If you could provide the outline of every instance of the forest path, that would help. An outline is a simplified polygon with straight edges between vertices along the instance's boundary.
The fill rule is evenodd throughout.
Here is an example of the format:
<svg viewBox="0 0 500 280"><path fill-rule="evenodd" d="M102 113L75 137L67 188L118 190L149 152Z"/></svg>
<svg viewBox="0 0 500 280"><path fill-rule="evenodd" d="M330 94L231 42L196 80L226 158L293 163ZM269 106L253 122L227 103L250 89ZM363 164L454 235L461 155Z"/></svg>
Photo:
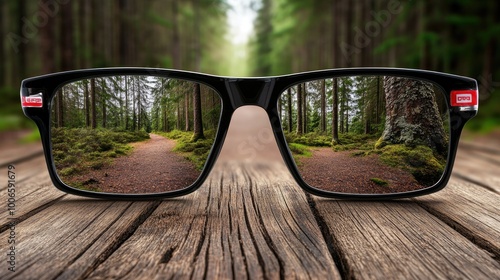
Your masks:
<svg viewBox="0 0 500 280"><path fill-rule="evenodd" d="M82 181L87 181L92 177L92 182L96 181L99 182L99 189L104 192L121 193L139 193L160 192L178 189L188 186L194 182L199 174L194 165L180 155L172 151L176 142L156 134L150 134L150 139L145 141L130 144L135 148L130 155L117 158L112 165L105 167L100 170L92 171L84 175L87 179Z"/></svg>
<svg viewBox="0 0 500 280"><path fill-rule="evenodd" d="M312 157L304 157L300 159L299 170L306 182L321 189L345 193L363 193L367 194L399 192L414 190L424 188L413 177L410 173L399 168L391 167L381 162L378 155L353 155L357 151L352 150L348 151L335 151L329 147L311 147Z"/></svg>

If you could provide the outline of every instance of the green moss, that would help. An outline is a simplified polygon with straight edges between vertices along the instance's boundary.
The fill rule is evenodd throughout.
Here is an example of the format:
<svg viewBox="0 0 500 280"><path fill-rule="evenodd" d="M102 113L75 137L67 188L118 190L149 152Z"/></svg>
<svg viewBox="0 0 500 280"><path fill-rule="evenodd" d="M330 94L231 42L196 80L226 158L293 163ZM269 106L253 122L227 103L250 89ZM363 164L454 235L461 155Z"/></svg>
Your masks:
<svg viewBox="0 0 500 280"><path fill-rule="evenodd" d="M375 149L380 149L386 146L387 144L383 139L383 137L380 137L375 143L374 145Z"/></svg>
<svg viewBox="0 0 500 280"><path fill-rule="evenodd" d="M386 181L382 179L378 178L372 178L369 180L376 184L380 186L384 186L384 187L389 185L390 184Z"/></svg>
<svg viewBox="0 0 500 280"><path fill-rule="evenodd" d="M197 169L200 170L202 169L207 159L212 146L214 141L215 133L213 130L208 130L204 132L205 138L199 138L195 139L193 132L187 132L178 130L174 130L169 132L155 132L155 133L163 136L170 139L175 140L176 143L174 147L173 151L178 153L188 160L194 163Z"/></svg>
<svg viewBox="0 0 500 280"><path fill-rule="evenodd" d="M401 168L411 173L419 183L428 186L435 184L443 174L446 161L433 153L432 149L426 146L422 146L410 147L403 144L396 145L388 145L379 150L380 154L380 159L386 164L393 167Z"/></svg>
<svg viewBox="0 0 500 280"><path fill-rule="evenodd" d="M356 151L352 153L351 152L351 156L356 157L363 156L367 155L367 152L363 151Z"/></svg>
<svg viewBox="0 0 500 280"><path fill-rule="evenodd" d="M311 152L310 148L305 145L296 143L289 143L288 146L293 155L299 156L308 157L312 156L312 152Z"/></svg>
<svg viewBox="0 0 500 280"><path fill-rule="evenodd" d="M53 155L59 176L69 176L84 173L92 169L96 170L101 169L112 162L114 158L128 154L133 149L128 143L149 139L149 134L142 131L133 132L117 131L104 129L70 128L53 128L51 131Z"/></svg>
<svg viewBox="0 0 500 280"><path fill-rule="evenodd" d="M310 133L299 135L295 133L285 133L285 137L288 143L296 143L309 146L323 147L327 147L331 145L332 137L328 135L319 133L317 132L310 132Z"/></svg>

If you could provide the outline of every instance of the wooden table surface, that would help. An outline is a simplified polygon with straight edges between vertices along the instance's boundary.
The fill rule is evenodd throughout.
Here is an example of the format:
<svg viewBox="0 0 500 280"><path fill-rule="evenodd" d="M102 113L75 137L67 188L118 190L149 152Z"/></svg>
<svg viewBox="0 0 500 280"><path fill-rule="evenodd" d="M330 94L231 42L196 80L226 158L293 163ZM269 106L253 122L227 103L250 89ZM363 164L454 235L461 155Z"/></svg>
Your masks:
<svg viewBox="0 0 500 280"><path fill-rule="evenodd" d="M16 169L16 211L12 217L7 210L7 183L1 185L2 206L0 279L141 279L200 278L223 279L297 278L304 279L500 279L500 150L498 138L488 137L470 142L461 141L453 175L447 187L438 193L413 199L374 202L342 201L311 196L297 186L282 161L276 159L275 143L269 143L264 126L253 131L254 139L244 136L229 138L226 142L258 141L254 151L249 160L236 159L235 151L225 147L216 166L203 186L195 192L184 197L160 201L120 202L82 198L60 192L52 185L47 172L40 144L10 146L0 151L0 166L7 182L7 164L14 164ZM15 232L15 272L9 271L9 238ZM238 129L248 131L256 128L232 126L230 135L242 135Z"/></svg>

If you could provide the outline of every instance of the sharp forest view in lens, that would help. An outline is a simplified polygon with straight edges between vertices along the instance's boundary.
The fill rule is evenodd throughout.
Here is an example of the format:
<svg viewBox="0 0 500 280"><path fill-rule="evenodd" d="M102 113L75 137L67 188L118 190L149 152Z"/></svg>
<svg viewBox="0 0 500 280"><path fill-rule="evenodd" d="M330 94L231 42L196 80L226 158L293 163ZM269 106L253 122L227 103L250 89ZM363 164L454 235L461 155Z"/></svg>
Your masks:
<svg viewBox="0 0 500 280"><path fill-rule="evenodd" d="M182 80L148 76L113 76L91 78L70 83L59 89L52 102L51 129L52 152L57 172L64 183L76 188L93 191L115 193L156 193L181 189L189 186L197 179L213 144L221 110L220 97L211 89L201 84Z"/></svg>
<svg viewBox="0 0 500 280"><path fill-rule="evenodd" d="M311 186L319 189L344 193L395 193L421 189L431 186L439 181L445 169L448 152L449 119L447 103L442 91L431 83L407 78L383 76L352 76L318 80L303 83L292 87L283 92L278 102L278 109L287 142L303 180Z"/></svg>

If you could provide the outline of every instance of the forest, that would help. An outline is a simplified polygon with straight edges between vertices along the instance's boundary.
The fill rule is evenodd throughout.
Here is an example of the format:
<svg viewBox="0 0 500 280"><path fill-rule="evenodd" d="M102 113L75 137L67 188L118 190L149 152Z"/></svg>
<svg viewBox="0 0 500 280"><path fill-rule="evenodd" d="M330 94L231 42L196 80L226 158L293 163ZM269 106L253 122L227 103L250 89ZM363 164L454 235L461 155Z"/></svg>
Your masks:
<svg viewBox="0 0 500 280"><path fill-rule="evenodd" d="M318 69L375 66L425 69L467 76L477 79L479 84L480 100L479 114L466 127L473 130L490 131L500 125L500 75L500 38L500 2L491 0L483 1L463 0L425 1L363 0L354 2L346 0L326 1L303 0L299 1L285 0L262 0L258 6L254 29L254 36L249 43L249 68L252 75L274 75Z"/></svg>
<svg viewBox="0 0 500 280"><path fill-rule="evenodd" d="M226 21L227 4L223 0L149 1L120 0L106 1L91 0L87 1L47 1L3 0L0 4L0 29L4 39L0 47L0 92L5 99L0 106L1 126L6 129L29 125L19 107L19 86L22 79L33 76L61 71L86 68L127 66L172 68L217 74L228 72L227 64L223 58L227 52ZM9 121L13 124L4 123Z"/></svg>
<svg viewBox="0 0 500 280"><path fill-rule="evenodd" d="M245 76L276 75L317 69L364 66L382 66L427 69L474 77L480 83L481 113L468 125L469 129L489 131L500 125L499 99L500 79L500 54L496 51L499 47L500 21L500 4L496 1L451 0L431 1L362 0L355 3L347 0L324 1L302 0L250 0L247 9L256 14L253 31L246 45L233 46L229 37L228 14L234 9L227 0L145 1L123 0L55 1L2 0L0 4L0 29L4 39L0 47L0 92L4 98L0 110L2 130L28 125L19 108L18 86L23 78L59 71L95 67L130 66L175 68L231 76L246 68ZM236 57L235 51L247 53L242 57Z"/></svg>
<svg viewBox="0 0 500 280"><path fill-rule="evenodd" d="M123 174L124 167L117 167L121 164L140 165L145 162L137 145L142 142L142 151L146 151L148 162L157 158L157 168L182 168L184 175L179 177L156 174L152 175L150 180L162 180L161 186L172 188L172 184L187 187L196 179L205 162L213 143L221 111L221 103L218 94L207 86L194 82L150 75L146 76L132 75L114 75L83 79L66 84L58 90L52 104L51 117L51 135L52 151L57 172L64 182L82 189L97 191L126 192L123 181L130 182L139 177ZM121 174L116 181L110 182L109 174ZM140 161L136 163L131 163L132 151ZM163 143L159 151L155 152L156 143ZM130 172L137 168L128 166L125 171ZM160 183L151 181L149 188Z"/></svg>
<svg viewBox="0 0 500 280"><path fill-rule="evenodd" d="M211 89L201 84L177 79L173 79L151 76L111 76L86 79L64 85L57 93L52 108L52 128L98 128L129 131L135 131L142 130L146 132L156 131L169 132L173 130L194 131L193 141L204 137L204 130L216 130L218 123L221 106L219 96Z"/></svg>
<svg viewBox="0 0 500 280"><path fill-rule="evenodd" d="M354 192L385 192L418 189L435 184L442 175L448 154L448 147L450 123L445 96L442 90L434 84L416 79L388 76L348 76L304 82L285 90L278 101L278 111L289 148L301 173L310 185L324 189L329 189L333 186L343 185L347 182L357 182L359 188ZM361 179L365 172L357 173L355 178L350 178L339 172L339 166L354 166L374 173L374 177ZM385 188L377 189L377 184L391 185L391 189ZM392 174L402 174L397 181ZM352 189L337 190L341 192L352 192ZM394 169L388 170L382 168L389 166ZM343 158L342 162L334 162L339 158Z"/></svg>

